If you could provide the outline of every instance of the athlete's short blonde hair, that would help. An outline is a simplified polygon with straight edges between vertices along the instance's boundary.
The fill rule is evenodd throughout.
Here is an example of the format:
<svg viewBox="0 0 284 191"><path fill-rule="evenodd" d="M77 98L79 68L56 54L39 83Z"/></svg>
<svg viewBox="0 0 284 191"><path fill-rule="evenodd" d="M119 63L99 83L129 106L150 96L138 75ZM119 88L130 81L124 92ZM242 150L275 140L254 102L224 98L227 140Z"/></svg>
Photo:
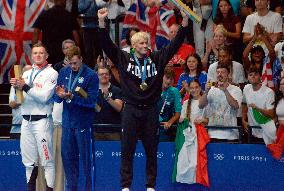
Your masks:
<svg viewBox="0 0 284 191"><path fill-rule="evenodd" d="M131 38L131 44L132 46L137 43L142 39L142 40L146 40L149 44L150 42L150 37L148 33L144 32L138 32L134 34Z"/></svg>

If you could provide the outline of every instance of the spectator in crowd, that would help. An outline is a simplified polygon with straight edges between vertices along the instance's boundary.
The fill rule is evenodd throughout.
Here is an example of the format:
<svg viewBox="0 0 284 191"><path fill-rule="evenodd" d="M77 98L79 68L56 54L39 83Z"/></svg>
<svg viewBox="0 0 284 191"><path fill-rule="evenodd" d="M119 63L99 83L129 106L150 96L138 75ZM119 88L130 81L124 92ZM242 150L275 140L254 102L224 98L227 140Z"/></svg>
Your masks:
<svg viewBox="0 0 284 191"><path fill-rule="evenodd" d="M242 92L240 88L236 86L231 84L229 76L230 72L229 66L225 64L218 64L216 72L217 74L217 81L215 85L216 86L212 86L212 82L209 81L206 85L206 90L199 102L199 108L203 109L207 105L207 110L206 114L209 118L208 126L224 126L224 129L221 130L217 129L209 129L208 132L212 141L230 141L238 139L238 131L234 129L226 129L226 126L237 126L237 118L238 110L241 106L242 96Z"/></svg>
<svg viewBox="0 0 284 191"><path fill-rule="evenodd" d="M229 0L219 0L218 5L217 14L216 12L216 17L214 21L213 29L220 28L220 29L226 37L227 42L232 46L235 54L233 55L234 59L234 60L241 61L241 59L242 45L240 41L241 37L241 21L239 16L235 16L233 9Z"/></svg>
<svg viewBox="0 0 284 191"><path fill-rule="evenodd" d="M21 107L21 113L23 117L21 128L21 138L20 143L22 160L26 168L26 174L28 190L35 190L38 171L38 155L44 170L45 178L47 183L46 190L49 191L53 190L54 186L54 181L55 175L53 154L52 141L52 133L53 131L51 114L53 105L51 100L56 84L58 73L48 64L46 60L48 56L46 49L41 43L33 45L32 52L33 69L27 71L23 73L23 77L19 79L12 78L10 82L15 89L24 90L24 101Z"/></svg>
<svg viewBox="0 0 284 191"><path fill-rule="evenodd" d="M205 185L209 185L209 180L207 170L207 165L203 162L207 160L206 146L210 141L207 131L204 127L208 122L208 119L203 117L204 109L199 109L199 101L202 96L201 86L196 78L189 83L190 98L185 101L182 107L181 117L180 117L175 140L175 160L172 177L172 181L184 183L189 184L196 183L199 175L201 177L198 183ZM200 174L199 172L200 166L202 166L202 171Z"/></svg>
<svg viewBox="0 0 284 191"><path fill-rule="evenodd" d="M183 95L187 92L188 92L188 84L195 79L197 79L201 85L202 89L205 90L205 86L207 81L207 76L206 72L202 70L202 66L201 59L198 54L192 54L194 55L189 55L186 60L186 64L184 66L184 73L181 74L179 79L178 81L177 88L180 92L182 96Z"/></svg>
<svg viewBox="0 0 284 191"><path fill-rule="evenodd" d="M98 23L97 12L100 7L107 6L109 0L78 0L78 11L82 20L81 27L83 30L83 41L85 53L85 59L84 57L85 62L89 67L93 69L95 68L96 60L97 59L99 55L103 56L102 50L101 48L100 41L98 38Z"/></svg>
<svg viewBox="0 0 284 191"><path fill-rule="evenodd" d="M250 41L243 53L243 60L244 66L246 70L250 68L251 65L256 65L254 66L258 67L261 72L261 76L262 84L263 84L273 89L277 88L277 86L279 83L281 73L282 69L281 65L279 61L276 57L274 49L272 45L269 41L269 37L267 33L262 34L258 32L256 32L256 33ZM259 45L253 47L254 42L259 39L265 43L265 44L268 49L269 53L266 57L264 51L262 47ZM256 24L256 31L258 31L260 26ZM250 56L251 59L249 59L249 54Z"/></svg>
<svg viewBox="0 0 284 191"><path fill-rule="evenodd" d="M131 47L131 40L130 40L135 33L139 32L139 29L137 28L129 28L126 33L126 42L127 46L122 49L123 50L127 52L128 53L130 53Z"/></svg>
<svg viewBox="0 0 284 191"><path fill-rule="evenodd" d="M193 79L189 84L189 95L190 95L189 99L184 102L182 106L182 109L180 117L179 122L183 122L186 117L188 119L190 123L200 124L207 125L208 123L208 118L206 117L204 117L204 109L200 109L199 106L199 102L202 96L202 90L201 85L197 79Z"/></svg>
<svg viewBox="0 0 284 191"><path fill-rule="evenodd" d="M179 90L174 87L173 86L175 73L174 72L170 67L166 67L164 73L162 87L162 92L161 97L158 103L158 107L160 112L159 116L159 120L161 124L159 131L160 141L174 141L175 138L176 128L172 127L174 123L178 122L180 115L182 105L181 104L181 97L179 91Z"/></svg>
<svg viewBox="0 0 284 191"><path fill-rule="evenodd" d="M71 13L65 10L66 0L55 0L54 2L55 6L43 12L37 19L34 24L33 44L39 42L39 35L42 31L42 41L46 46L49 53L48 62L53 65L63 60L64 56L62 53L62 42L66 39L74 39L77 44L80 45L80 39L78 31L79 30L79 26L77 22L76 18L73 17Z"/></svg>
<svg viewBox="0 0 284 191"><path fill-rule="evenodd" d="M284 70L284 42L280 42L276 44L274 48L276 55L279 61L281 62L282 70Z"/></svg>
<svg viewBox="0 0 284 191"><path fill-rule="evenodd" d="M269 2L268 9L271 11L278 12L276 13L282 14L282 10L281 3L282 0L269 0L271 1L267 1ZM256 5L255 0L246 0L245 3L248 10L251 15L256 9Z"/></svg>
<svg viewBox="0 0 284 191"><path fill-rule="evenodd" d="M261 83L261 73L258 67L254 66L251 66L248 71L248 79L250 84L246 85L243 90L243 113L242 118L243 126L246 130L248 126L261 126L261 129L252 129L252 134L255 142L263 139L266 144L270 144L274 142L276 138L276 129L275 124L273 120L275 116L274 104L275 102L275 96L274 91L269 88ZM264 122L263 123L264 119L268 121L270 120L270 123ZM268 123L264 126L261 124Z"/></svg>
<svg viewBox="0 0 284 191"><path fill-rule="evenodd" d="M243 41L244 43L248 43L252 40L254 35L257 30L260 30L256 26L256 25L260 26L262 32L264 33L268 33L268 35L273 46L278 42L281 37L282 31L282 19L280 14L278 13L273 12L268 9L268 6L270 1L268 0L259 0L255 1L256 11L257 12L250 14L252 15L247 16L242 32L243 32ZM259 41L258 44L263 45L264 42Z"/></svg>
<svg viewBox="0 0 284 191"><path fill-rule="evenodd" d="M20 125L21 125L23 118L21 112L21 102L20 104L17 100L16 91L14 87L12 85L10 89L9 100L9 105L12 109L12 117L13 115L12 122L12 127L10 131L11 137L16 136L17 138L17 134L19 135L21 131ZM23 71L21 72L25 73L24 72L29 70L33 68L32 67L31 65L27 65L23 67Z"/></svg>
<svg viewBox="0 0 284 191"><path fill-rule="evenodd" d="M129 28L139 28L139 30L146 32L150 34L150 38L149 47L153 50L158 50L165 46L169 43L168 35L168 31L171 24L175 23L176 21L174 13L173 8L167 1L151 0L134 0L129 9L125 13L124 23L122 34L122 47L126 46L126 35L125 35Z"/></svg>
<svg viewBox="0 0 284 191"><path fill-rule="evenodd" d="M195 46L196 53L202 57L204 56L205 49L204 44L208 41L212 39L213 35L212 31L213 31L212 11L212 4L211 0L194 0L193 3L193 10L200 18L201 16L202 22L200 23L193 22L193 31Z"/></svg>
<svg viewBox="0 0 284 191"><path fill-rule="evenodd" d="M110 124L108 123L116 124L120 124L121 122L120 112L121 112L123 106L122 95L121 89L117 87L110 83L110 77L111 79L110 71L108 68L104 67L99 67L97 72L99 79L99 89L97 105L101 108L97 111L96 110L95 119L95 123L98 124ZM116 140L120 140L120 131L116 131L118 132L108 133L100 133L96 134L96 139L102 140L100 139Z"/></svg>
<svg viewBox="0 0 284 191"><path fill-rule="evenodd" d="M74 4L72 3L77 3L73 1L75 0L66 0L66 5L65 9L70 12L73 12L74 8L72 5ZM54 5L54 0L48 0L46 4L45 10L46 9L48 9L53 7Z"/></svg>
<svg viewBox="0 0 284 191"><path fill-rule="evenodd" d="M100 34L101 43L103 44L103 49L106 54L117 67L120 73L121 85L125 101L124 109L122 113L122 124L121 159L121 186L123 191L127 191L131 187L133 171L133 158L139 134L146 152L146 172L147 176L146 183L147 191L153 191L156 183L157 169L157 132L159 124L159 112L156 104L161 94L161 87L164 69L166 65L182 44L187 31L186 28L188 25L188 19L184 13L183 16L183 20L181 28L175 38L168 46L158 51L151 52L148 56L148 45L150 41L149 35L144 32L140 32L133 35L131 42L134 52L130 54L127 54L116 46L107 35L108 33L105 29L105 24L104 20L108 14L108 10L104 8L98 11L99 23L101 29ZM142 71L142 64L144 69Z"/></svg>
<svg viewBox="0 0 284 191"><path fill-rule="evenodd" d="M216 28L214 31L213 39L207 42L206 45L206 51L204 57L202 58L202 62L203 68L207 70L210 65L216 62L218 62L218 51L220 47L226 44L226 37L223 32L220 28Z"/></svg>
<svg viewBox="0 0 284 191"><path fill-rule="evenodd" d="M60 69L70 64L69 63L66 53L67 55L67 51L70 47L75 46L76 46L75 42L74 41L70 39L67 39L63 41L62 44L62 51L64 55L64 59L61 61L57 63L52 67L59 73Z"/></svg>
<svg viewBox="0 0 284 191"><path fill-rule="evenodd" d="M229 80L229 82L238 86L240 85L242 87L245 81L246 81L245 76L245 74L243 66L239 62L233 61L232 60L232 51L230 47L225 45L220 47L218 53L218 59L219 61L214 63L210 65L208 70L207 81L214 82L218 81L217 76L216 67L217 69L220 64L224 65L223 64L227 65L230 69Z"/></svg>
<svg viewBox="0 0 284 191"><path fill-rule="evenodd" d="M176 85L178 81L179 77L183 71L183 67L186 61L186 58L190 55L194 54L195 53L195 49L190 45L185 43L183 43L176 54L173 57L169 62L167 66L169 66L173 68L175 73L174 85ZM179 28L179 25L177 24L172 24L169 29L169 39L170 41L173 40L177 33Z"/></svg>
<svg viewBox="0 0 284 191"><path fill-rule="evenodd" d="M123 26L122 27L123 23L124 16L121 16L125 14L125 13L129 8L133 2L132 0L110 0L112 1L108 1L107 7L109 11L108 19L109 25L110 36L113 41L116 42L117 39L119 43L121 41L120 37L121 37ZM118 26L118 31L116 31L116 23ZM118 38L118 39L115 38L119 37ZM119 36L116 36L117 35Z"/></svg>
<svg viewBox="0 0 284 191"><path fill-rule="evenodd" d="M277 159L279 161L283 153L284 147L284 78L282 78L280 82L280 87L276 94L276 114L278 125L277 134L277 138L274 144L268 145L268 147L272 153L273 157Z"/></svg>
<svg viewBox="0 0 284 191"><path fill-rule="evenodd" d="M110 83L115 86L120 88L120 77L118 69L116 67L109 58L105 57L103 58L102 59L100 55L99 56L97 59L96 71L97 70L99 69L97 68L108 68L110 72Z"/></svg>
<svg viewBox="0 0 284 191"><path fill-rule="evenodd" d="M67 54L70 66L61 69L60 71L54 99L57 103L63 102L62 127L62 160L66 178L67 188L69 190L77 190L79 174L79 165L81 162L83 169L84 182L82 187L82 190L91 191L91 157L90 153L91 139L91 129L94 119L94 109L96 104L99 80L96 73L84 64L82 63L82 59L79 47L73 46L68 49ZM74 90L78 87L82 90L78 92ZM84 97L84 93L79 93L83 91L88 95Z"/></svg>

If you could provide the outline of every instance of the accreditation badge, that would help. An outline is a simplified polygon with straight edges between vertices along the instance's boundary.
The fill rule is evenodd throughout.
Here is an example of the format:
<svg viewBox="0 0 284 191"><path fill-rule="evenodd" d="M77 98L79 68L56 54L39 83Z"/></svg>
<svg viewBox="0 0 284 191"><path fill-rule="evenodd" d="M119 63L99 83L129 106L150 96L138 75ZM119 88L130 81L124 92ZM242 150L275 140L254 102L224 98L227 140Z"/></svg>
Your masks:
<svg viewBox="0 0 284 191"><path fill-rule="evenodd" d="M84 78L83 77L79 77L78 79L78 83L82 84L84 82Z"/></svg>

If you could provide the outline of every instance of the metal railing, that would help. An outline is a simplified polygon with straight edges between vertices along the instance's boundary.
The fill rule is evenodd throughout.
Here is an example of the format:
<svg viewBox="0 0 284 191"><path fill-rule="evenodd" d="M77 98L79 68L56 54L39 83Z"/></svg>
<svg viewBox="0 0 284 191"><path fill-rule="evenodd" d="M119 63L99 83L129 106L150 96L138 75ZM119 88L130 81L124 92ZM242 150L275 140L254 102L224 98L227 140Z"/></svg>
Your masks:
<svg viewBox="0 0 284 191"><path fill-rule="evenodd" d="M259 126L248 126L248 143L253 143L252 140L253 135L252 134L252 129L261 129L261 127Z"/></svg>
<svg viewBox="0 0 284 191"><path fill-rule="evenodd" d="M93 124L93 131L97 133L110 133L121 132L121 125L119 124ZM243 143L243 136L244 132L242 126L205 126L206 129L211 129L226 130L230 129L234 130L238 130L239 134L238 143ZM20 124L0 124L0 128L10 128L13 126L20 126ZM259 127L251 127L249 131L249 142L251 139L252 134L251 132L251 128L261 128ZM177 125L173 125L172 127L177 127Z"/></svg>
<svg viewBox="0 0 284 191"><path fill-rule="evenodd" d="M243 128L242 126L204 126L208 129L210 129L214 130L212 129L219 130L238 130L239 135L238 139L238 143L243 143L243 137L244 133Z"/></svg>

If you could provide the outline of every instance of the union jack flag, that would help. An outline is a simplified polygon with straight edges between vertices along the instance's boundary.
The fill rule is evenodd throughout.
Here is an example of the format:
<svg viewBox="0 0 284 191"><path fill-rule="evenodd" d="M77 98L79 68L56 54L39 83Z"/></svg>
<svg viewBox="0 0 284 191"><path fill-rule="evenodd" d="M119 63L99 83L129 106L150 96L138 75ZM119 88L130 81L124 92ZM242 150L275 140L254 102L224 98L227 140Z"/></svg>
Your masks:
<svg viewBox="0 0 284 191"><path fill-rule="evenodd" d="M126 46L126 33L129 28L138 28L142 31L149 33L151 38L151 50L159 49L169 43L168 36L169 28L171 24L175 23L175 18L173 8L167 4L165 4L160 7L155 6L151 7L147 7L143 4L141 0L136 0L131 6L126 13L123 26L122 37L122 47Z"/></svg>
<svg viewBox="0 0 284 191"><path fill-rule="evenodd" d="M36 19L44 8L46 4L47 0L0 0L0 58L1 62L0 69L0 84L7 83L11 73L13 72L12 68L14 64L21 64L19 65L31 64L30 58L31 48L31 42L33 34L32 27Z"/></svg>

